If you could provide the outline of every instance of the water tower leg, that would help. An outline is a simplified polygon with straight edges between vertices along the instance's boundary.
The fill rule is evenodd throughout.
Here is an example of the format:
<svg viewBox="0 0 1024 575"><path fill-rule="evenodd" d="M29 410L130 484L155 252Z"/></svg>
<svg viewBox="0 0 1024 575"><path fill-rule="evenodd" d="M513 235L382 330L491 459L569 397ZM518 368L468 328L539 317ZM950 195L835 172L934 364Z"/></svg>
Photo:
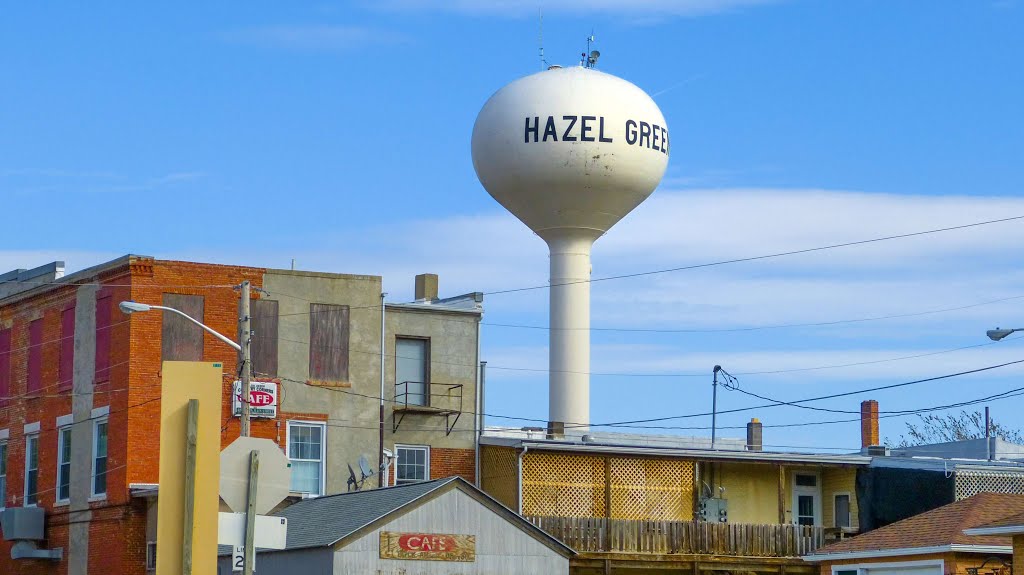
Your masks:
<svg viewBox="0 0 1024 575"><path fill-rule="evenodd" d="M545 234L550 250L550 311L549 382L549 436L558 437L569 431L574 435L586 432L589 420L590 320L590 255L592 245L596 238L581 230L572 230L556 236Z"/></svg>

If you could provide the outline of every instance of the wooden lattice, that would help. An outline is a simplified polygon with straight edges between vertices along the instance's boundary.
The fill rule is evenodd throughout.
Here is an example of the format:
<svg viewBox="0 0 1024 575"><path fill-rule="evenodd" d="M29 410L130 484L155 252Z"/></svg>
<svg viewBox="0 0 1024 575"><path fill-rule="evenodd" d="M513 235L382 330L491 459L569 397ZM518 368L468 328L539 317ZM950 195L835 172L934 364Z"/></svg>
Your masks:
<svg viewBox="0 0 1024 575"><path fill-rule="evenodd" d="M516 510L518 505L518 470L517 451L512 448L481 446L481 486L484 491L510 509Z"/></svg>
<svg viewBox="0 0 1024 575"><path fill-rule="evenodd" d="M967 471L957 471L955 478L955 499L959 500L967 498L979 493L984 492L1024 494L1024 473L1003 472Z"/></svg>
<svg viewBox="0 0 1024 575"><path fill-rule="evenodd" d="M572 517L600 517L605 515L605 462L603 457L539 452L529 452L524 458L523 501L523 513L527 515L538 515Z"/></svg>
<svg viewBox="0 0 1024 575"><path fill-rule="evenodd" d="M610 459L611 478L611 518L623 519L691 520L693 516L693 482L694 466L692 462L679 460L625 459L614 459Z"/></svg>

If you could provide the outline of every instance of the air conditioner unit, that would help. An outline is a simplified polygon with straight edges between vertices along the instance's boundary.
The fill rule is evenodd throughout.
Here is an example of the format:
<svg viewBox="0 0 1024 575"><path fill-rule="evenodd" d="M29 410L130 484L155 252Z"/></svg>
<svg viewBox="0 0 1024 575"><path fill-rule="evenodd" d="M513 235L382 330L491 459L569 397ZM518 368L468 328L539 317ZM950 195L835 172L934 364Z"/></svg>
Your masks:
<svg viewBox="0 0 1024 575"><path fill-rule="evenodd" d="M45 540L45 509L37 507L12 507L4 510L0 515L0 528L3 532L3 539L14 542L11 548L11 559L47 559L57 561L61 560L63 556L63 549L39 549L36 542Z"/></svg>
<svg viewBox="0 0 1024 575"><path fill-rule="evenodd" d="M0 516L0 526L3 532L4 539L8 541L31 540L39 541L45 538L44 530L45 512L43 508L35 507L12 507L4 510Z"/></svg>

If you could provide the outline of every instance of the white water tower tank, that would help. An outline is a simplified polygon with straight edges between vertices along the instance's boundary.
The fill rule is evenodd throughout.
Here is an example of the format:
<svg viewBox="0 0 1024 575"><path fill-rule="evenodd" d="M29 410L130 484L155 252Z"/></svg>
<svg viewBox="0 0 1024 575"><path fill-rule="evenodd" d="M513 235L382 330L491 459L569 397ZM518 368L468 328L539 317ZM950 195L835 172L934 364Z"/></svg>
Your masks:
<svg viewBox="0 0 1024 575"><path fill-rule="evenodd" d="M589 424L590 318L590 253L593 242L647 198L661 181L668 163L670 140L664 117L652 98L634 84L591 68L553 68L515 81L496 92L485 104L475 123L472 139L473 167L488 193L548 243L550 254L549 432L559 436L565 430L584 431Z"/></svg>

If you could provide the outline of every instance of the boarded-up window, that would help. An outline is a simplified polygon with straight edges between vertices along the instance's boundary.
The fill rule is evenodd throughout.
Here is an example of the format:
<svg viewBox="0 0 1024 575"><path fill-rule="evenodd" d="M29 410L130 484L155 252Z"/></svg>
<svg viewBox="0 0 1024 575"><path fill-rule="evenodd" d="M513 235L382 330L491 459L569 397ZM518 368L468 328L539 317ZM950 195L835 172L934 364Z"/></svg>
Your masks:
<svg viewBox="0 0 1024 575"><path fill-rule="evenodd" d="M0 406L5 406L8 402L8 398L12 396L11 389L11 364L10 359L11 357L12 329L0 329Z"/></svg>
<svg viewBox="0 0 1024 575"><path fill-rule="evenodd" d="M310 305L310 331L309 364L310 380L348 382L349 322L349 307L345 306L315 303Z"/></svg>
<svg viewBox="0 0 1024 575"><path fill-rule="evenodd" d="M278 362L278 302L270 300L252 300L251 305L251 328L253 332L251 351L253 373L260 376L277 376Z"/></svg>
<svg viewBox="0 0 1024 575"><path fill-rule="evenodd" d="M74 340L75 318L75 307L70 307L62 311L61 320L61 333L58 377L58 390L63 391L70 389L72 385L74 358Z"/></svg>
<svg viewBox="0 0 1024 575"><path fill-rule="evenodd" d="M109 381L110 375L110 361L112 334L111 318L112 314L112 296L97 297L96 303L95 318L96 340L95 349L95 382L99 383Z"/></svg>
<svg viewBox="0 0 1024 575"><path fill-rule="evenodd" d="M203 332L202 328L176 313L164 311L162 315L162 360L167 361L203 361ZM200 322L204 321L204 297L196 295L163 294L163 305L180 311Z"/></svg>
<svg viewBox="0 0 1024 575"><path fill-rule="evenodd" d="M26 392L30 393L38 391L42 388L42 362L43 356L42 351L43 320L40 318L29 323L29 342L27 372L27 383Z"/></svg>

